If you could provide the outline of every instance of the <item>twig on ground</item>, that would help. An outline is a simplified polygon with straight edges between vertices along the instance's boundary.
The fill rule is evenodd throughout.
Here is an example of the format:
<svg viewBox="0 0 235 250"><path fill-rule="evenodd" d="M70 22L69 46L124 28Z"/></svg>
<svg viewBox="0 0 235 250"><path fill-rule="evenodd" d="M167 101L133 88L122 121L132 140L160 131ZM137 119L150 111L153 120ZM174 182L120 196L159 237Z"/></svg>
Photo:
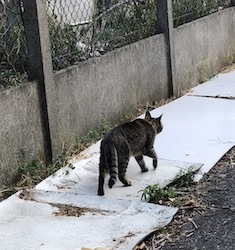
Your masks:
<svg viewBox="0 0 235 250"><path fill-rule="evenodd" d="M197 228L198 230L198 227L194 221L192 220L194 219L188 218L188 220L192 223L196 230Z"/></svg>

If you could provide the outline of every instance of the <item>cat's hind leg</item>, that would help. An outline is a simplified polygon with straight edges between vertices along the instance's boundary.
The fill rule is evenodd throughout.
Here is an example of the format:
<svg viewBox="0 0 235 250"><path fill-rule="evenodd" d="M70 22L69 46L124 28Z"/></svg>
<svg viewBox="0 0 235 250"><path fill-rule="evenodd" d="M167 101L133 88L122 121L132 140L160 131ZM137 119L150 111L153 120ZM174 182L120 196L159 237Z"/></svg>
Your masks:
<svg viewBox="0 0 235 250"><path fill-rule="evenodd" d="M129 157L123 157L120 159L118 159L118 177L120 181L125 185L123 186L132 186L131 181L129 181L126 177L126 170L128 165L129 159Z"/></svg>
<svg viewBox="0 0 235 250"><path fill-rule="evenodd" d="M104 196L104 184L105 178L107 174L107 173L104 157L104 152L102 147L101 149L100 161L99 166L99 172L98 189L98 195L102 196L103 194Z"/></svg>
<svg viewBox="0 0 235 250"><path fill-rule="evenodd" d="M148 170L148 169L145 164L143 157L143 155L141 154L136 156L135 157L135 158L138 163L140 167L142 172L147 172Z"/></svg>
<svg viewBox="0 0 235 250"><path fill-rule="evenodd" d="M104 171L100 171L99 177L98 190L98 195L102 196L103 194L104 196L104 182L106 174L106 172Z"/></svg>

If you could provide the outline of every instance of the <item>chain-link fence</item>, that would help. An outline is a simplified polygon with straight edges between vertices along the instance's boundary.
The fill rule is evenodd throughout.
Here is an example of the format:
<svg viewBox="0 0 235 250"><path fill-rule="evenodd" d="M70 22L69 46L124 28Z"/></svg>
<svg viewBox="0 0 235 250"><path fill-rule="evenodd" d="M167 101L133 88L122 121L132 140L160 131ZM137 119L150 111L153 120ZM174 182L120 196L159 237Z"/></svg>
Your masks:
<svg viewBox="0 0 235 250"><path fill-rule="evenodd" d="M150 36L156 34L157 26L157 12L155 0L63 0L47 0L47 9L51 41L53 65L54 69L57 70L94 56L98 56L107 52ZM230 0L172 0L174 27L178 27L180 25L230 6Z"/></svg>
<svg viewBox="0 0 235 250"><path fill-rule="evenodd" d="M58 69L63 68L76 62L81 61L93 56L97 56L114 49L126 45L155 34L156 30L156 13L155 0L83 0L79 1L75 0L65 1L47 0L47 7L50 37L51 39L53 64L54 69Z"/></svg>
<svg viewBox="0 0 235 250"><path fill-rule="evenodd" d="M173 11L173 15L174 27L178 27L178 26L183 24L194 20L207 15L218 11L222 9L227 8L231 5L231 0L194 0L196 1L188 0L173 0L172 3Z"/></svg>
<svg viewBox="0 0 235 250"><path fill-rule="evenodd" d="M153 35L157 33L157 17L156 0L45 0L46 4L51 45L53 65L54 70L61 69L94 56L98 56L115 49ZM28 79L25 73L27 64L26 56L27 52L26 40L24 34L24 28L21 20L20 9L21 0L0 0L0 57L1 61L0 76L0 87L7 85L17 85L20 80ZM230 0L172 0L174 27L178 27L180 25L230 6Z"/></svg>
<svg viewBox="0 0 235 250"><path fill-rule="evenodd" d="M10 86L17 86L22 82L26 81L27 77L25 70L27 62L26 55L27 57L27 52L26 39L24 33L24 29L21 17L20 8L20 0L0 0L0 64L0 89Z"/></svg>

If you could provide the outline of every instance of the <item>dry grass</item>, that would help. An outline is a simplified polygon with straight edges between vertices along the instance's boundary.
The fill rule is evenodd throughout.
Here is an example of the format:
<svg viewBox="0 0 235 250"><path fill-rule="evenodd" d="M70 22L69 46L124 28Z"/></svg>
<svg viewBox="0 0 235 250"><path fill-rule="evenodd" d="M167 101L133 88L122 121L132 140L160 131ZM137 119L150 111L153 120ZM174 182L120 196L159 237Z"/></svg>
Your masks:
<svg viewBox="0 0 235 250"><path fill-rule="evenodd" d="M230 65L222 69L220 73L228 73L234 70L235 70L235 64L231 64L233 65Z"/></svg>

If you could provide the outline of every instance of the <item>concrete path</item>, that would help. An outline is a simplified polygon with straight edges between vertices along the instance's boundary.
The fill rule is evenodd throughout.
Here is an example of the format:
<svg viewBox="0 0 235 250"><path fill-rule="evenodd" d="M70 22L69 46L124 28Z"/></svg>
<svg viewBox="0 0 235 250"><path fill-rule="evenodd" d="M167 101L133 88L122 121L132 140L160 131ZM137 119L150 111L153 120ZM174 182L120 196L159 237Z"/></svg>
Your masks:
<svg viewBox="0 0 235 250"><path fill-rule="evenodd" d="M163 121L164 129L156 138L155 147L160 159L158 168L154 171L151 167L151 160L146 157L146 161L150 171L146 173L141 173L136 162L132 158L128 168L128 176L133 183L132 187L122 187L121 183L117 183L113 189L108 189L106 184L104 197L97 197L97 188L99 153L99 142L81 154L80 159L51 176L42 182L34 189L18 193L0 203L0 250L43 249L74 249L104 247L108 249L132 249L139 240L148 233L169 223L176 212L177 208L165 207L140 201L140 191L148 185L157 183L164 186L172 181L181 169L201 169L196 179L199 180L205 172L209 171L214 165L229 149L235 145L235 70L229 73L222 74L195 88L187 95L178 99L151 112L152 116L158 116L163 113Z"/></svg>

